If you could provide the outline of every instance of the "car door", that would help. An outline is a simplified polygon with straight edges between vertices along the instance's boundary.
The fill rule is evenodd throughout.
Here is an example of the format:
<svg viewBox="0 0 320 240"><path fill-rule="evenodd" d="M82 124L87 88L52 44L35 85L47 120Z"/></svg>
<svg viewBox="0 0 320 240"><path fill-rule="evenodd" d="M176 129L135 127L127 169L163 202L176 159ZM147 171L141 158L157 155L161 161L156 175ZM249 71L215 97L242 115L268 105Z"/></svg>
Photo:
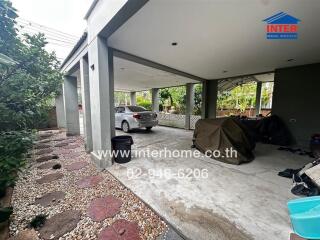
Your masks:
<svg viewBox="0 0 320 240"><path fill-rule="evenodd" d="M116 107L115 110L115 127L117 128L121 128L121 126L119 122L119 116L120 118L119 114L118 110L119 112L119 107Z"/></svg>
<svg viewBox="0 0 320 240"><path fill-rule="evenodd" d="M115 122L116 128L120 128L122 127L121 125L123 118L123 116L125 109L124 107L117 107L115 113Z"/></svg>

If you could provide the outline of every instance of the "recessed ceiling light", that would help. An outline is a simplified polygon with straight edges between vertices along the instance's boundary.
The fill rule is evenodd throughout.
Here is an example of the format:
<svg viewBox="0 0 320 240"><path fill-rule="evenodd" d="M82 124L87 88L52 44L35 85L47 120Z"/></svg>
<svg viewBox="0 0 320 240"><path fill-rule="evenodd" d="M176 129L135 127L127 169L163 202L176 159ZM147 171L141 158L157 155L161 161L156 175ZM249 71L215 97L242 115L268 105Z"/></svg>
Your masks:
<svg viewBox="0 0 320 240"><path fill-rule="evenodd" d="M176 42L172 42L171 45L173 46L177 46L179 44Z"/></svg>
<svg viewBox="0 0 320 240"><path fill-rule="evenodd" d="M293 59L288 59L287 62L291 62L295 60Z"/></svg>

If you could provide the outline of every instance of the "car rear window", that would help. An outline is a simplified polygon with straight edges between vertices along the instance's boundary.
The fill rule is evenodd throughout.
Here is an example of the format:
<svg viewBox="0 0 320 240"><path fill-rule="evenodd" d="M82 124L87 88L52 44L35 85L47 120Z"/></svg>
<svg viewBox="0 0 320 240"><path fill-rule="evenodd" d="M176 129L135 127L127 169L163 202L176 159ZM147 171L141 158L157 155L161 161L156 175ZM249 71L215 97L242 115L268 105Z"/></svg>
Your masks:
<svg viewBox="0 0 320 240"><path fill-rule="evenodd" d="M147 111L145 108L137 106L128 106L128 109L132 112L140 112Z"/></svg>

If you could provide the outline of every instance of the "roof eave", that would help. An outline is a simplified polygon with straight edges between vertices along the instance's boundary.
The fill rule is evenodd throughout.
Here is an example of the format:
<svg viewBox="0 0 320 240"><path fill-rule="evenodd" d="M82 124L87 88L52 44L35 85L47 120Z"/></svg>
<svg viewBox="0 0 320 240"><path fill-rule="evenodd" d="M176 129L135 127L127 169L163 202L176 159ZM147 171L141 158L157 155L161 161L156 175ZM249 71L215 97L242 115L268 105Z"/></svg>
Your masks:
<svg viewBox="0 0 320 240"><path fill-rule="evenodd" d="M74 54L79 48L87 38L87 32L85 31L74 47L63 62L60 67L60 70L63 69L64 65L71 59Z"/></svg>
<svg viewBox="0 0 320 240"><path fill-rule="evenodd" d="M86 14L84 18L86 21L88 19L95 7L99 1L100 0L94 0Z"/></svg>

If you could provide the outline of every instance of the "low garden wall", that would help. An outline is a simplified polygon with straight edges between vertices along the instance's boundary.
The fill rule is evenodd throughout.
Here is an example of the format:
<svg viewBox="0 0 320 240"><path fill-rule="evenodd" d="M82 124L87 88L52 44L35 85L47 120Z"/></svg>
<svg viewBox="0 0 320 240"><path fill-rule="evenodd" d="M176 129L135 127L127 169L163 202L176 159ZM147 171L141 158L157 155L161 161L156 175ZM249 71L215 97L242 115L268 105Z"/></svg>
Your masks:
<svg viewBox="0 0 320 240"><path fill-rule="evenodd" d="M181 114L160 113L159 113L158 114L159 125L173 127L180 128L184 128L185 126L185 115ZM195 128L195 124L200 118L201 120L201 116L195 115L191 115L190 120L190 128L193 129Z"/></svg>

